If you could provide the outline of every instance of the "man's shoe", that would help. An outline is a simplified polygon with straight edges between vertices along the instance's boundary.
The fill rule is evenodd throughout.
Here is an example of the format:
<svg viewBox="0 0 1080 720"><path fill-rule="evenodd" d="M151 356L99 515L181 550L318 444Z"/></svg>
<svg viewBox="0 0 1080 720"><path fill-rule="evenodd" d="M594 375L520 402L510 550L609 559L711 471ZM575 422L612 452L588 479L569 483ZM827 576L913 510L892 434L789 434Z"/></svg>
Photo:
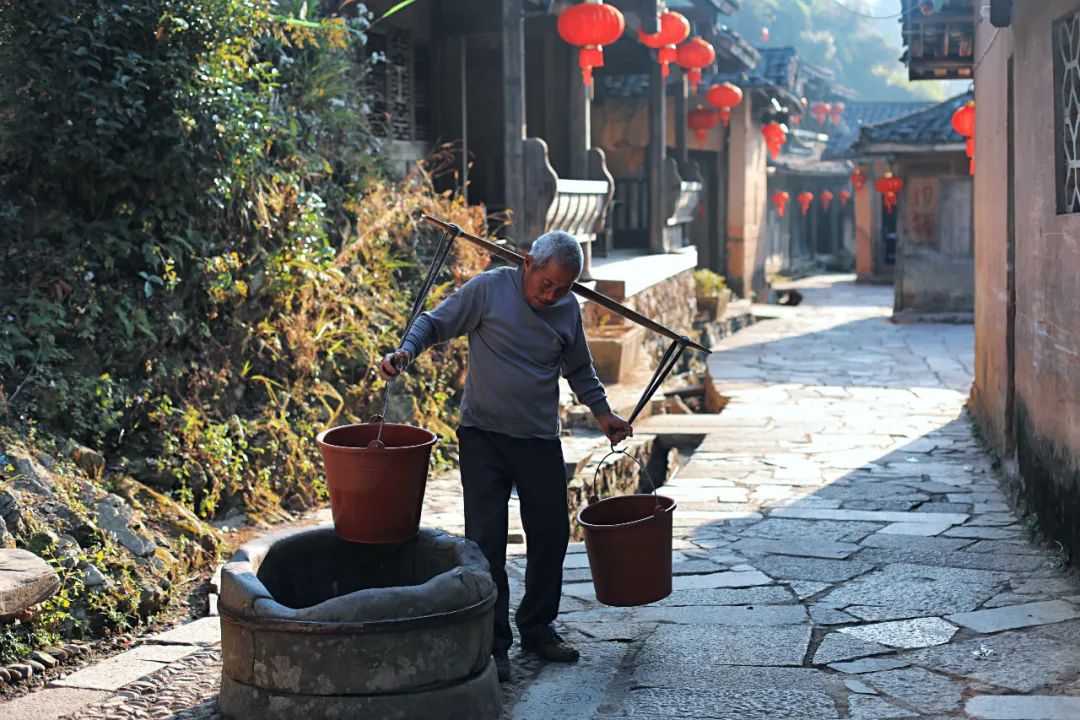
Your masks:
<svg viewBox="0 0 1080 720"><path fill-rule="evenodd" d="M508 682L511 678L511 666L507 651L493 651L493 657L497 672L499 682Z"/></svg>
<svg viewBox="0 0 1080 720"><path fill-rule="evenodd" d="M580 654L578 650L564 640L557 633L544 638L533 640L521 640L522 651L534 654L547 661L569 663L577 662L580 658Z"/></svg>

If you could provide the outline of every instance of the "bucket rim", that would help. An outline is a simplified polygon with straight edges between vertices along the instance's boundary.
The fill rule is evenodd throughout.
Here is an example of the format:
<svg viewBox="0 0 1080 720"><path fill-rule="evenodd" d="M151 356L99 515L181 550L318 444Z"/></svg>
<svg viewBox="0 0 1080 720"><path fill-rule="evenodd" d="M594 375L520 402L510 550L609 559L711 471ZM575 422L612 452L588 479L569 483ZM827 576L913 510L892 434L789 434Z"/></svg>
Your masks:
<svg viewBox="0 0 1080 720"><path fill-rule="evenodd" d="M433 446L438 440L438 436L428 429L413 425L397 423L381 423L384 427L402 427L421 431L430 436L428 440L417 444L401 446L378 448L373 449L368 447L344 446L326 442L325 438L329 433L346 428L372 426L380 423L354 423L327 428L317 434L315 441L320 448L345 453L396 453L413 451Z"/></svg>
<svg viewBox="0 0 1080 720"><path fill-rule="evenodd" d="M634 493L635 494L614 496L600 500L579 510L577 514L577 521L584 528L591 530L603 532L603 531L624 528L645 523L656 517L655 512L645 517L620 523L602 524L591 523L582 519L582 513L603 503L608 503L625 498L636 497L647 497L651 499L667 501L671 503L669 507L660 507L662 513L673 513L678 506L677 500L661 495Z"/></svg>

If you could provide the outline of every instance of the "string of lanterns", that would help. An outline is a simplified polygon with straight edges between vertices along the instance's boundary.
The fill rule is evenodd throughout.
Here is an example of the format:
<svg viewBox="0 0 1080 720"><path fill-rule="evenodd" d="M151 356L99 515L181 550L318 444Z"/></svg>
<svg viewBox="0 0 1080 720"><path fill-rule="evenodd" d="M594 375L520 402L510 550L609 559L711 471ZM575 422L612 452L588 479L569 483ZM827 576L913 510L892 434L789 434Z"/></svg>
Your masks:
<svg viewBox="0 0 1080 720"><path fill-rule="evenodd" d="M763 124L761 132L765 139L769 154L774 160L778 158L782 146L786 143L789 131L786 125L775 120Z"/></svg>
<svg viewBox="0 0 1080 720"><path fill-rule="evenodd" d="M823 208L825 212L828 212L832 201L835 195L827 189L821 193L820 197Z"/></svg>
<svg viewBox="0 0 1080 720"><path fill-rule="evenodd" d="M852 192L846 189L841 190L834 194L831 190L825 189L818 195L824 212L829 213L834 198L839 198L841 208L846 208L852 196ZM782 191L775 191L770 199L776 209L778 217L784 217L786 204L790 198L789 193ZM813 193L808 191L804 191L796 195L796 199L800 206L803 216L807 215L815 197ZM894 181L899 180L901 189L904 182L894 177ZM892 201L895 206L895 193ZM895 192L899 192L898 188Z"/></svg>
<svg viewBox="0 0 1080 720"><path fill-rule="evenodd" d="M898 195L902 190L904 186L904 180L889 171L875 181L875 189L884 196L884 202L887 213L892 214L898 201Z"/></svg>
<svg viewBox="0 0 1080 720"><path fill-rule="evenodd" d="M615 7L599 2L584 2L569 7L560 14L557 23L557 31L561 38L569 44L579 47L579 64L585 86L592 86L592 69L604 66L603 46L615 43L625 32L625 20L621 12Z"/></svg>
<svg viewBox="0 0 1080 720"><path fill-rule="evenodd" d="M720 119L724 126L728 128L732 109L741 104L743 97L743 91L738 86L728 82L712 85L706 93L706 101L718 110Z"/></svg>
<svg viewBox="0 0 1080 720"><path fill-rule="evenodd" d="M771 199L777 211L777 215L782 218L784 217L786 205L789 199L789 193L782 191L773 192Z"/></svg>
<svg viewBox="0 0 1080 720"><path fill-rule="evenodd" d="M952 128L958 133L966 138L966 156L970 158L969 169L970 176L975 174L975 101L969 101L955 111L951 119Z"/></svg>
<svg viewBox="0 0 1080 720"><path fill-rule="evenodd" d="M690 129L694 131L696 139L700 143L704 143L707 132L716 126L720 118L717 113L702 106L698 105L695 109L689 112L687 118L687 122Z"/></svg>
<svg viewBox="0 0 1080 720"><path fill-rule="evenodd" d="M661 73L664 78L668 77L670 63L677 61L677 50L676 46L686 40L690 32L690 23L682 14L667 10L659 15L659 29L657 33L646 34L640 26L637 32L639 41L645 46L658 51L657 59L661 66Z"/></svg>
<svg viewBox="0 0 1080 720"><path fill-rule="evenodd" d="M694 37L682 45L678 46L676 54L676 63L686 71L691 93L695 93L702 79L702 70L715 62L716 58L715 50L711 44L699 37Z"/></svg>
<svg viewBox="0 0 1080 720"><path fill-rule="evenodd" d="M604 66L603 47L617 42L625 32L625 18L618 9L599 0L585 0L569 7L560 14L557 23L558 34L567 43L579 48L579 62L583 83L590 88L593 83L593 70ZM676 63L685 71L692 92L696 92L702 78L702 71L716 61L715 48L699 36L688 41L691 29L689 21L679 13L665 9L658 17L658 32L649 34L639 27L636 34L642 44L656 51L662 77L669 77L671 63ZM737 85L727 82L710 86L705 99L716 110L711 110L699 105L687 115L687 123L700 144L704 142L708 132L721 122L728 127L732 110L743 102L743 92ZM953 113L952 124L954 130L966 138L967 155L971 160L969 172L974 175L974 143L975 117L974 102L970 101ZM761 132L771 156L775 161L788 138L789 129L779 116L762 124ZM892 214L905 181L889 171L875 181L875 189L882 194L886 211ZM845 103L818 101L808 108L820 125L825 125L829 118L837 126L845 110ZM777 191L770 197L779 217L783 217L790 197L787 192ZM856 192L861 191L868 179L857 165L849 177ZM803 215L807 215L814 199L814 193L803 191L796 196ZM835 194L825 189L820 196L823 209L828 213ZM838 192L841 207L846 207L853 193L845 189ZM791 122L798 124L801 118L801 112L787 115ZM762 29L763 40L767 42L767 28ZM808 104L804 98L801 104L804 109Z"/></svg>

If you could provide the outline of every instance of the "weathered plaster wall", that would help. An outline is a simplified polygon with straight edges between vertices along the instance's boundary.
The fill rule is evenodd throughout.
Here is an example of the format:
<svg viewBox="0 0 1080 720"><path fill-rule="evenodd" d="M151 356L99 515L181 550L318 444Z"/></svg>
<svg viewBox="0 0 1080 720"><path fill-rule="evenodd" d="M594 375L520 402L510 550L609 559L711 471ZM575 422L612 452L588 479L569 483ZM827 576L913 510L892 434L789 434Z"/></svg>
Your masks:
<svg viewBox="0 0 1080 720"><path fill-rule="evenodd" d="M753 103L745 102L733 110L730 123L731 131L728 198L728 264L727 275L729 287L745 298L752 292L759 292L765 288L765 268L766 246L764 231L767 207L766 147L758 125L755 121Z"/></svg>
<svg viewBox="0 0 1080 720"><path fill-rule="evenodd" d="M974 302L974 270L972 250L972 185L963 152L954 155L905 156L898 164L898 171L906 183L895 211L898 215L898 244L894 310L898 313L963 313L972 311Z"/></svg>
<svg viewBox="0 0 1080 720"><path fill-rule="evenodd" d="M1016 192L1016 347L1017 443L1021 474L1038 511L1042 528L1080 549L1080 396L1080 214L1057 215L1056 206L1053 99L1055 95L1052 68L1051 22L1076 8L1075 0L1047 0L1028 4L1023 13L1014 13L1014 59Z"/></svg>
<svg viewBox="0 0 1080 720"><path fill-rule="evenodd" d="M1080 555L1080 387L1080 214L1058 214L1056 201L1055 138L1052 21L1076 9L1075 0L1048 0L1025 4L1024 13L1014 13L1012 30L995 31L982 23L978 39L986 55L977 71L977 187L979 298L978 304L975 409L989 436L1001 450L1008 451L1008 429L1014 422L1015 446L1021 489L1029 508L1037 514L1041 530L1070 548L1074 557ZM1007 59L1010 48L1013 56L1014 86L1015 326L1015 419L1010 421L1008 410L1008 193L1005 179L1007 115L1001 112L1007 87Z"/></svg>
<svg viewBox="0 0 1080 720"><path fill-rule="evenodd" d="M975 84L977 168L974 185L975 276L975 377L971 397L972 410L981 422L986 437L1000 454L1010 454L1014 448L1008 396L1011 371L1008 365L1007 333L1008 323L1008 202L1008 127L1007 86L1008 61L1013 52L1011 31L994 29L986 18L977 24L975 56L983 58L976 72L978 80Z"/></svg>
<svg viewBox="0 0 1080 720"><path fill-rule="evenodd" d="M592 141L595 146L604 148L608 158L609 170L618 177L644 174L649 138L649 107L646 97L636 98L610 98L604 102L594 103L592 113ZM698 141L693 131L687 130L688 149L695 150L722 151L724 144L724 127L720 123L708 131L703 142ZM674 98L668 97L666 101L666 141L669 155L674 157L676 141L674 105ZM692 109L701 103L693 98L688 106Z"/></svg>

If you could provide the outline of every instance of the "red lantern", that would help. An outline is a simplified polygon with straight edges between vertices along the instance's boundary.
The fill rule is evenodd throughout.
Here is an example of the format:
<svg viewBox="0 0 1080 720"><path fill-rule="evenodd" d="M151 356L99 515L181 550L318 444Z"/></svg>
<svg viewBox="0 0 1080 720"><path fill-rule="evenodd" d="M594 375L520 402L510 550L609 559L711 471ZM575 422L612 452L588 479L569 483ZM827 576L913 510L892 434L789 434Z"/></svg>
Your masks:
<svg viewBox="0 0 1080 720"><path fill-rule="evenodd" d="M811 108L811 112L815 117L819 124L824 124L827 116L831 113L831 106L827 103L818 100Z"/></svg>
<svg viewBox="0 0 1080 720"><path fill-rule="evenodd" d="M625 29L624 17L618 9L610 5L596 2L585 2L569 7L558 17L557 28L560 37L569 44L580 47L579 54L579 65L581 69L584 85L592 86L592 69L604 65L602 46L614 43L621 37Z"/></svg>
<svg viewBox="0 0 1080 720"><path fill-rule="evenodd" d="M672 11L666 11L659 16L659 32L652 34L646 34L639 26L638 31L639 41L650 48L658 50L658 61L662 67L662 76L666 78L669 74L669 64L676 61L677 57L676 46L681 43L689 36L690 26L686 18L679 13Z"/></svg>
<svg viewBox="0 0 1080 720"><path fill-rule="evenodd" d="M771 199L777 211L777 215L782 218L784 217L786 204L789 198L789 193L782 191L778 191L773 194Z"/></svg>
<svg viewBox="0 0 1080 720"><path fill-rule="evenodd" d="M778 157L782 145L786 142L788 134L788 128L782 124L774 121L765 124L762 128L761 132L765 139L770 155L774 160Z"/></svg>
<svg viewBox="0 0 1080 720"><path fill-rule="evenodd" d="M860 167L856 166L849 177L855 190L858 191L864 187L866 182L866 177L862 172Z"/></svg>
<svg viewBox="0 0 1080 720"><path fill-rule="evenodd" d="M831 202L834 198L834 194L830 190L826 190L821 193L820 197L824 211L827 213L829 210Z"/></svg>
<svg viewBox="0 0 1080 720"><path fill-rule="evenodd" d="M712 85L706 93L706 100L719 110L720 119L725 127L728 127L732 108L737 106L743 101L743 92L739 87L729 82Z"/></svg>
<svg viewBox="0 0 1080 720"><path fill-rule="evenodd" d="M904 188L904 182L901 178L897 177L891 172L886 172L882 177L878 178L875 184L876 189L884 196L884 200L887 212L891 214L897 203L898 197L898 193Z"/></svg>
<svg viewBox="0 0 1080 720"><path fill-rule="evenodd" d="M971 158L971 162L969 166L969 173L973 175L975 171L974 158L975 111L975 105L974 101L968 101L965 105L955 111L952 117L952 126L955 131L966 138L966 151L967 157Z"/></svg>
<svg viewBox="0 0 1080 720"><path fill-rule="evenodd" d="M807 215L810 206L814 198L814 194L807 191L805 191L798 194L796 198L801 208L803 216Z"/></svg>
<svg viewBox="0 0 1080 720"><path fill-rule="evenodd" d="M711 44L699 37L695 37L677 48L676 55L676 63L686 71L690 86L691 93L695 93L702 78L702 69L714 63L716 58L715 50Z"/></svg>
<svg viewBox="0 0 1080 720"><path fill-rule="evenodd" d="M841 207L845 207L850 199L851 195L851 192L847 190L841 190L838 194L841 203Z"/></svg>
<svg viewBox="0 0 1080 720"><path fill-rule="evenodd" d="M841 102L837 102L832 105L830 113L831 115L833 124L838 125L847 105Z"/></svg>
<svg viewBox="0 0 1080 720"><path fill-rule="evenodd" d="M770 31L768 27L762 27L761 30L760 37L762 43L768 43L770 39Z"/></svg>
<svg viewBox="0 0 1080 720"><path fill-rule="evenodd" d="M688 113L687 120L688 127L695 131L695 136L699 143L704 143L708 131L715 127L719 119L716 113L699 105L693 110Z"/></svg>

